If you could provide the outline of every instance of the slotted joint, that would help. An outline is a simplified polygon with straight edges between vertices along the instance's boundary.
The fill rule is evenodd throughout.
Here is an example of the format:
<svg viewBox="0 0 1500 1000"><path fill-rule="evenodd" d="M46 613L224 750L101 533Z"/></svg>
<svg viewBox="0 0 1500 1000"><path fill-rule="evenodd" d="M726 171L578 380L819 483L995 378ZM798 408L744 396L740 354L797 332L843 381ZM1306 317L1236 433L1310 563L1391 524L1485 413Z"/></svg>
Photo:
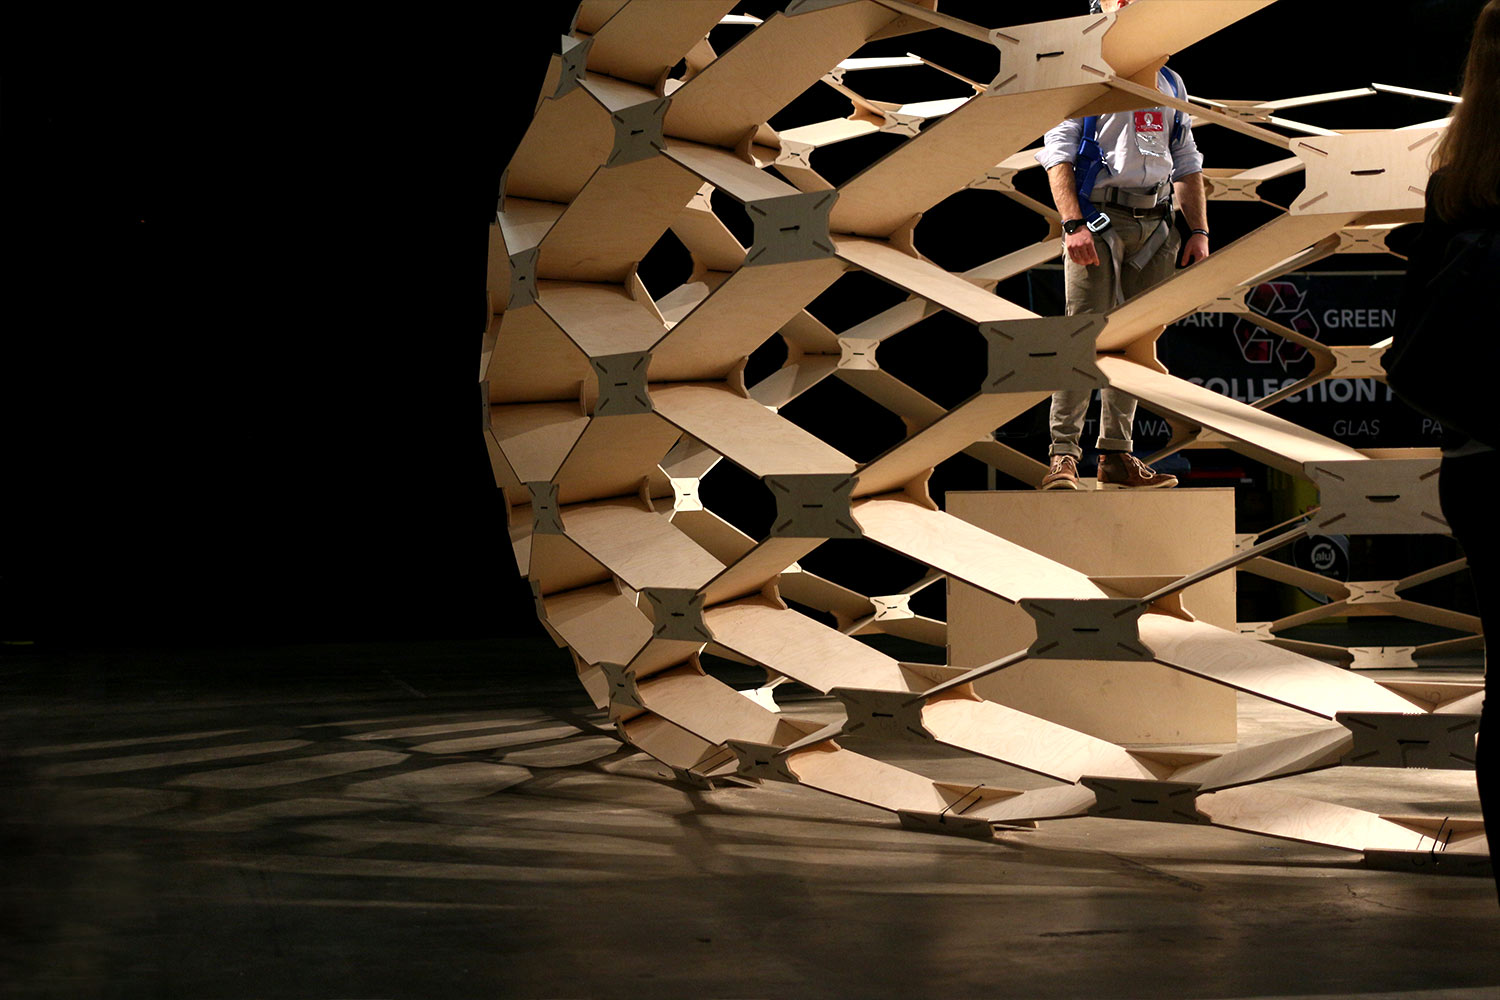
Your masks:
<svg viewBox="0 0 1500 1000"><path fill-rule="evenodd" d="M1375 647L1349 647L1348 651L1352 658L1350 665L1351 669L1381 669L1394 668L1415 669L1418 665L1415 659L1416 646L1379 646Z"/></svg>
<svg viewBox="0 0 1500 1000"><path fill-rule="evenodd" d="M1308 463L1307 474L1320 491L1320 507L1314 518L1314 528L1321 533L1358 534L1446 534L1451 531L1441 511L1438 493L1438 458L1409 459L1355 460Z"/></svg>
<svg viewBox="0 0 1500 1000"><path fill-rule="evenodd" d="M699 494L700 479L696 478L683 478L669 477L674 492L673 505L674 512L691 511L700 511L704 509Z"/></svg>
<svg viewBox="0 0 1500 1000"><path fill-rule="evenodd" d="M558 499L558 484L550 481L525 483L526 487L530 493L533 519L533 534L564 534Z"/></svg>
<svg viewBox="0 0 1500 1000"><path fill-rule="evenodd" d="M1335 366L1328 376L1332 378L1367 378L1384 377L1386 372L1383 366L1383 358L1389 347L1353 346L1331 347Z"/></svg>
<svg viewBox="0 0 1500 1000"><path fill-rule="evenodd" d="M876 352L881 341L879 339L840 337L838 341L841 354L837 367L841 370L880 370L876 357Z"/></svg>
<svg viewBox="0 0 1500 1000"><path fill-rule="evenodd" d="M641 699L634 670L630 666L604 661L598 664L607 681L611 705L644 710L645 706Z"/></svg>
<svg viewBox="0 0 1500 1000"><path fill-rule="evenodd" d="M763 199L746 203L745 208L753 223L754 241L746 256L746 266L765 265L817 259L833 256L834 248L829 229L829 213L837 197L837 191L818 191Z"/></svg>
<svg viewBox="0 0 1500 1000"><path fill-rule="evenodd" d="M846 715L842 734L868 736L884 739L911 740L933 740L932 734L925 728L921 716L926 702L906 691L876 690L836 687L829 692L842 702Z"/></svg>
<svg viewBox="0 0 1500 1000"><path fill-rule="evenodd" d="M963 837L971 839L994 840L994 826L988 821L981 818L956 815L951 812L935 812L897 809L897 816L904 829L921 832Z"/></svg>
<svg viewBox="0 0 1500 1000"><path fill-rule="evenodd" d="M599 395L594 407L594 416L612 416L652 412L653 408L647 386L647 374L651 355L649 350L591 358L591 364L597 376Z"/></svg>
<svg viewBox="0 0 1500 1000"><path fill-rule="evenodd" d="M1019 601L1019 607L1033 618L1038 636L1027 652L1031 657L1045 659L1138 661L1155 659L1153 653L1140 639L1138 621L1147 608L1134 599L1027 599Z"/></svg>
<svg viewBox="0 0 1500 1000"><path fill-rule="evenodd" d="M1334 719L1353 734L1353 745L1340 763L1353 766L1474 770L1479 715L1338 712Z"/></svg>
<svg viewBox="0 0 1500 1000"><path fill-rule="evenodd" d="M591 46L592 38L582 39L567 35L563 35L561 41L559 56L560 60L560 74L552 98L560 98L578 87L581 83L586 71L587 56Z"/></svg>
<svg viewBox="0 0 1500 1000"><path fill-rule="evenodd" d="M1202 825L1207 820L1197 811L1196 802L1199 786L1195 783L1095 777L1084 777L1078 782L1095 794L1096 803L1088 809L1088 815L1107 818Z"/></svg>
<svg viewBox="0 0 1500 1000"><path fill-rule="evenodd" d="M736 756L738 774L744 777L762 780L771 780L797 783L798 779L790 772L785 759L780 753L782 748L776 745L731 739L724 743Z"/></svg>
<svg viewBox="0 0 1500 1000"><path fill-rule="evenodd" d="M621 109L612 113L611 120L615 130L615 144L604 165L614 167L650 158L664 151L663 120L671 99L663 97L657 100Z"/></svg>
<svg viewBox="0 0 1500 1000"><path fill-rule="evenodd" d="M540 247L535 247L509 255L510 285L507 309L518 309L534 304L537 299L537 265Z"/></svg>
<svg viewBox="0 0 1500 1000"><path fill-rule="evenodd" d="M1001 393L1071 389L1091 389L1107 386L1107 381L1097 366L1096 340L1105 322L1103 315L1081 314L1073 316L1049 317L979 324L978 329L989 344L988 371L982 392Z"/></svg>
<svg viewBox="0 0 1500 1000"><path fill-rule="evenodd" d="M1273 621L1260 621L1258 622L1237 622L1237 630L1238 634L1261 640L1270 640L1276 638L1272 630Z"/></svg>
<svg viewBox="0 0 1500 1000"><path fill-rule="evenodd" d="M887 621L909 619L916 616L910 607L911 594L896 594L884 596L872 596L870 601L874 608L874 621Z"/></svg>
<svg viewBox="0 0 1500 1000"><path fill-rule="evenodd" d="M1403 600L1397 593L1398 580L1380 580L1376 581L1350 582L1344 584L1350 593L1346 600L1348 604L1392 604Z"/></svg>
<svg viewBox="0 0 1500 1000"><path fill-rule="evenodd" d="M657 639L677 640L701 643L712 641L713 636L703 619L704 596L701 591L682 588L666 588L646 587L640 592L649 602L652 619L654 623L653 637Z"/></svg>
<svg viewBox="0 0 1500 1000"><path fill-rule="evenodd" d="M856 480L856 476L840 474L801 474L765 477L765 482L776 500L777 513L770 532L772 537L845 539L862 537L863 533L852 515L851 496Z"/></svg>

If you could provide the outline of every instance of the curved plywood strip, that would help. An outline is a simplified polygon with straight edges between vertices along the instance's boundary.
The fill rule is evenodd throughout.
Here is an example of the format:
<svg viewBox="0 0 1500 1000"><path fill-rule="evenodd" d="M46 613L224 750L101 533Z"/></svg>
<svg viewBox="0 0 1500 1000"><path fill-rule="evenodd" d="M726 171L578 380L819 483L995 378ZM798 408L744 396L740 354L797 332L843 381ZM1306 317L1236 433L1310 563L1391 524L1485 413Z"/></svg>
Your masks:
<svg viewBox="0 0 1500 1000"><path fill-rule="evenodd" d="M658 414L756 476L799 474L853 473L856 463L817 438L774 414L761 404L714 384L685 383L652 387L652 397Z"/></svg>
<svg viewBox="0 0 1500 1000"><path fill-rule="evenodd" d="M1387 690L1366 677L1257 640L1208 625L1159 614L1142 615L1139 626L1141 639L1152 651L1158 662L1330 720L1340 711L1387 712L1417 712L1413 703Z"/></svg>
<svg viewBox="0 0 1500 1000"><path fill-rule="evenodd" d="M945 513L928 509L908 500L878 498L857 503L853 510L867 538L928 566L1014 603L1024 598L1092 599L1108 596L1085 575Z"/></svg>

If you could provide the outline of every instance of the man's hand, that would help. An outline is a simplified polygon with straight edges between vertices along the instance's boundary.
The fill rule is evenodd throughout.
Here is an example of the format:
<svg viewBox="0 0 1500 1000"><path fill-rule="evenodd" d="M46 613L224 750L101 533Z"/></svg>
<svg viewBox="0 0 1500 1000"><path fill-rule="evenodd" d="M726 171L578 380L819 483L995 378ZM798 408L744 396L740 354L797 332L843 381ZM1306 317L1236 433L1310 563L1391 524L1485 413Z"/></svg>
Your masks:
<svg viewBox="0 0 1500 1000"><path fill-rule="evenodd" d="M1081 227L1071 234L1064 236L1065 251L1070 261L1085 266L1095 266L1101 264L1094 242L1093 233L1085 227Z"/></svg>
<svg viewBox="0 0 1500 1000"><path fill-rule="evenodd" d="M1207 257L1210 253L1208 237L1200 233L1191 234L1184 244L1180 262L1182 267L1187 267Z"/></svg>

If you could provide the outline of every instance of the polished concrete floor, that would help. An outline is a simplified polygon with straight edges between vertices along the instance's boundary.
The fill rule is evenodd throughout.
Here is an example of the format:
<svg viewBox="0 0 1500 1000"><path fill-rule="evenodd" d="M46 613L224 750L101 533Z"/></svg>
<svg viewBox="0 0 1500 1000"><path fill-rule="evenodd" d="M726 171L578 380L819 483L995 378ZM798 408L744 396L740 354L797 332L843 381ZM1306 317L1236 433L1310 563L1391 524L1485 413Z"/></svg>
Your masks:
<svg viewBox="0 0 1500 1000"><path fill-rule="evenodd" d="M980 843L901 830L882 812L785 784L699 790L675 784L662 766L619 745L577 687L565 654L540 641L10 655L0 668L0 831L4 855L0 996L116 998L775 997L1500 997L1500 905L1488 880L1368 870L1349 853L1202 828L1076 818ZM1472 772L1339 771L1288 782L1350 804L1458 817L1475 813ZM920 744L859 747L940 778L975 775L977 764ZM1253 738L1303 723L1270 705L1242 698L1242 732ZM835 712L824 699L781 691L787 710L814 718ZM993 766L986 779L1031 781Z"/></svg>

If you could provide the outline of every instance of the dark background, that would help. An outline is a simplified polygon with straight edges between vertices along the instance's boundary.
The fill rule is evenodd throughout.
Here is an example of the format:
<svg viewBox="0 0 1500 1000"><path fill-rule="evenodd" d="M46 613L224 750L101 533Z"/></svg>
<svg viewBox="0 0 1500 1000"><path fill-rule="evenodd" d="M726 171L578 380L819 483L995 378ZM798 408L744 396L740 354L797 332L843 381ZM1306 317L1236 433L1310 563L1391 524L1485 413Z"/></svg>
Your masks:
<svg viewBox="0 0 1500 1000"><path fill-rule="evenodd" d="M4 110L8 284L4 371L4 546L0 572L0 638L52 645L540 635L526 587L516 574L478 428L475 383L488 226L500 173L523 130L551 48L571 19L567 3L527 5L529 19L404 23L191 26L120 23L87 48L64 37L59 55L10 71ZM1284 0L1172 60L1196 95L1265 99L1380 82L1455 91L1477 0L1376 4L1295 3ZM1291 114L1325 127L1379 127L1441 117L1441 104L1382 96ZM943 10L992 26L1077 14L1074 3L942 3ZM919 246L939 246L986 259L969 222L936 214L919 230ZM961 68L974 51L931 32L894 40L894 51L913 49ZM1269 217L1212 209L1218 244ZM870 76L856 85L871 98L914 96ZM1204 140L1211 162L1235 162L1237 146ZM782 5L748 2L738 9L764 15Z"/></svg>

